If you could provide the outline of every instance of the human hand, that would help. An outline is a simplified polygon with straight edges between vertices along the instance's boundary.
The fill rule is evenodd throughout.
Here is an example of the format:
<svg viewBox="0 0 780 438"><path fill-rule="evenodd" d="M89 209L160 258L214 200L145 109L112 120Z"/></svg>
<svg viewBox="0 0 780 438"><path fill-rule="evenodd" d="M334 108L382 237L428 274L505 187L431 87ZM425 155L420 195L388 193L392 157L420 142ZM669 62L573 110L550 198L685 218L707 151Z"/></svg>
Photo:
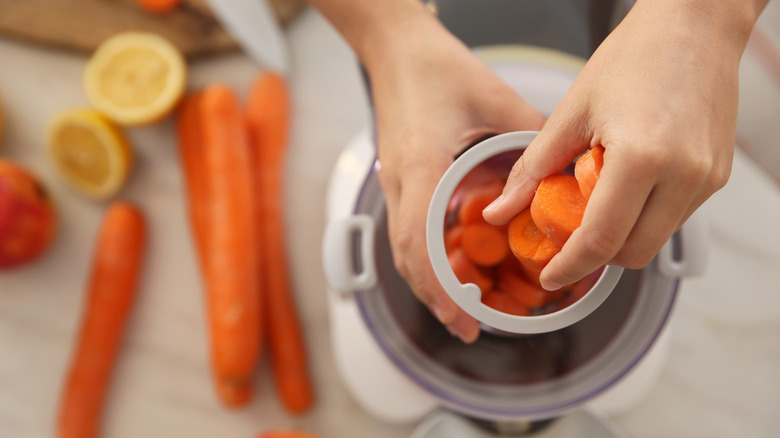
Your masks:
<svg viewBox="0 0 780 438"><path fill-rule="evenodd" d="M515 165L501 197L484 211L485 220L494 224L505 223L528 205L541 179L564 168L578 155L593 146L601 144L605 149L603 169L588 204L581 225L541 273L540 280L546 289L552 290L574 282L607 263L633 268L645 267L669 238L704 201L727 182L731 168L736 128L739 62L754 17L728 10L729 2L707 2L706 6L689 2L659 1L652 4L640 1L596 51L537 137Z"/></svg>
<svg viewBox="0 0 780 438"><path fill-rule="evenodd" d="M477 321L460 309L449 297L438 282L428 257L426 242L426 220L429 203L439 180L457 155L470 145L490 134L521 130L539 130L545 117L525 102L466 47L445 30L431 15L408 20L381 56L366 64L371 81L378 133L379 176L386 200L389 234L395 264L398 271L406 280L415 294L450 331L465 342L473 342L480 334Z"/></svg>

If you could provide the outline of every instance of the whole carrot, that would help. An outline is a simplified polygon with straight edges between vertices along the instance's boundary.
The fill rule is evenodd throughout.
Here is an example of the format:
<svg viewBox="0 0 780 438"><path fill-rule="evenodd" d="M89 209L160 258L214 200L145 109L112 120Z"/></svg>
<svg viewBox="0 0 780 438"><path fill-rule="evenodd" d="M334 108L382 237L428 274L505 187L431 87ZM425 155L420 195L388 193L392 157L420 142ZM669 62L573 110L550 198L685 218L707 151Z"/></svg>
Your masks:
<svg viewBox="0 0 780 438"><path fill-rule="evenodd" d="M219 397L227 406L242 406L251 399L252 377L256 369L261 350L262 315L259 294L258 256L254 183L252 176L245 116L238 101L230 89L220 84L214 84L204 89L198 105L202 130L204 197L203 231L202 262L205 275L207 304L211 345L211 359Z"/></svg>
<svg viewBox="0 0 780 438"><path fill-rule="evenodd" d="M254 157L254 168L257 186L259 191L257 196L261 234L260 241L262 248L262 296L266 305L266 319L270 357L278 393L286 409L293 413L304 413L312 404L314 398L312 384L309 373L307 353L290 283L284 237L283 170L288 140L290 109L289 97L286 83L283 78L273 73L263 72L253 81L248 102L248 122Z"/></svg>
<svg viewBox="0 0 780 438"><path fill-rule="evenodd" d="M180 159L182 163L182 171L184 178L184 184L187 197L187 206L201 269L205 269L204 258L207 250L204 246L206 242L205 231L207 210L208 206L204 165L203 159L202 128L199 106L201 99L200 93L191 93L184 97L177 118L177 133Z"/></svg>
<svg viewBox="0 0 780 438"><path fill-rule="evenodd" d="M121 341L123 330L135 296L137 283L141 268L146 238L145 222L140 212L131 204L119 201L111 205L106 214L99 232L80 330L61 399L57 434L58 438L91 438L97 436L106 393Z"/></svg>

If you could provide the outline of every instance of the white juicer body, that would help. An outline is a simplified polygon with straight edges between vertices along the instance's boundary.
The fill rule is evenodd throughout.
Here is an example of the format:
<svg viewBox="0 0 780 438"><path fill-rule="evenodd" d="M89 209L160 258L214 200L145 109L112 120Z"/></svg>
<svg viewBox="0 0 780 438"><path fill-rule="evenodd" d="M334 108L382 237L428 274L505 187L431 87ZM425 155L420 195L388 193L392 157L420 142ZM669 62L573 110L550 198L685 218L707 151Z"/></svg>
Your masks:
<svg viewBox="0 0 780 438"><path fill-rule="evenodd" d="M323 261L329 284L328 302L331 327L331 339L338 370L348 389L355 399L367 412L384 421L408 423L418 421L441 405L438 399L407 376L379 346L361 313L356 299L350 291L377 281L370 269L355 274L352 264L352 249L344 243L352 233L361 232L365 235L373 235L373 221L353 220L362 185L375 164L376 154L371 132L367 129L353 138L337 161L330 181L326 212L328 224L323 245ZM542 112L549 114L567 91L585 61L554 51L514 46L488 48L476 51L494 71L527 100ZM608 414L628 409L648 391L665 363L669 344L668 329L664 331L639 363L617 383L587 403ZM677 274L692 274L701 269L706 259L701 252L691 257L693 250L684 249L687 260L693 260L694 266L682 266ZM362 239L362 255L373 258L372 239ZM350 219L347 227L342 226L345 219Z"/></svg>

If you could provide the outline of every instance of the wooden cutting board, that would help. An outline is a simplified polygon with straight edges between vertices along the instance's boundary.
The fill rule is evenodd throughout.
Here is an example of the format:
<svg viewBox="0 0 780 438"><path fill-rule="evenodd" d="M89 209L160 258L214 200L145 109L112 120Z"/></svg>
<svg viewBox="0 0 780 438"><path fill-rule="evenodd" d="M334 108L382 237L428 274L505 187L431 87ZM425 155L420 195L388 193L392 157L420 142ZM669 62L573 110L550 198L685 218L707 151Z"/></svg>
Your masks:
<svg viewBox="0 0 780 438"><path fill-rule="evenodd" d="M186 0L173 12L162 15L155 15L142 10L134 0L0 0L0 34L23 40L50 46L86 52L91 52L105 39L118 32L130 30L143 30L158 33L177 45L187 57L191 58L234 50L238 45L217 21L204 0ZM280 23L286 26L305 6L305 0L257 0L270 3Z"/></svg>

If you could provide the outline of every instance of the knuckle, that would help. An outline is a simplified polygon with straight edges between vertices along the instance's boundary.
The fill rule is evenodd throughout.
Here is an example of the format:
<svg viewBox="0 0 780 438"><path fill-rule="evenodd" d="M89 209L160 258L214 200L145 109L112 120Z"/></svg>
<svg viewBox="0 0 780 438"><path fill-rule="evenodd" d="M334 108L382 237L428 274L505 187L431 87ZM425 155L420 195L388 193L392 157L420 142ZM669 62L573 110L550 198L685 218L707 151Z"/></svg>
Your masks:
<svg viewBox="0 0 780 438"><path fill-rule="evenodd" d="M655 255L653 251L628 249L619 252L613 260L614 263L629 269L641 269L647 266L652 260Z"/></svg>
<svg viewBox="0 0 780 438"><path fill-rule="evenodd" d="M585 259L590 261L594 261L599 263L606 262L612 259L618 252L622 246L623 241L613 234L606 231L601 230L592 232L584 242L582 253Z"/></svg>

